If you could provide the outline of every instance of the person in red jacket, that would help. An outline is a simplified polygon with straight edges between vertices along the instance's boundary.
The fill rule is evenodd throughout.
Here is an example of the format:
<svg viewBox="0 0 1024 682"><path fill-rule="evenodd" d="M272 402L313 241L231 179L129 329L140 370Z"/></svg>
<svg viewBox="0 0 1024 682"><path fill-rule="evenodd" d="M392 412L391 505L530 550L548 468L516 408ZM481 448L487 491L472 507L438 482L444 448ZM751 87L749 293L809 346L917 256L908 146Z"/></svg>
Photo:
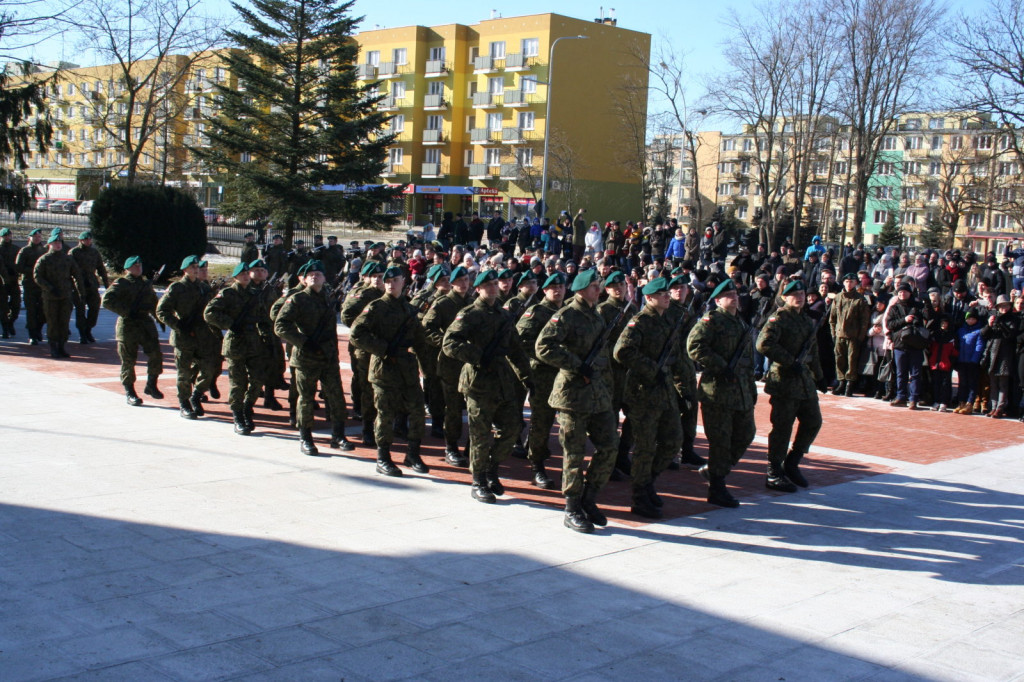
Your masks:
<svg viewBox="0 0 1024 682"><path fill-rule="evenodd" d="M943 315L938 322L937 330L933 333L929 347L928 362L931 372L933 404L933 411L948 412L948 405L952 399L952 372L954 364L954 360L958 355L955 343L955 335L948 316Z"/></svg>

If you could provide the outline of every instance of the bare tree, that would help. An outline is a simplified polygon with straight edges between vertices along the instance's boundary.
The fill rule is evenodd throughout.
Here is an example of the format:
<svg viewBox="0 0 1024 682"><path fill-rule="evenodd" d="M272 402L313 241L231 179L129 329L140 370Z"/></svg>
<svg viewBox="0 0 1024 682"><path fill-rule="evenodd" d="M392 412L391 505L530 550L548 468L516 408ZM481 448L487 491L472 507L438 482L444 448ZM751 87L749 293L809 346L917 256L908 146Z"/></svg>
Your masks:
<svg viewBox="0 0 1024 682"><path fill-rule="evenodd" d="M617 164L635 180L641 183L643 188L641 204L634 209L639 211L639 215L647 216L651 201L651 193L649 187L649 175L647 146L648 142L648 98L647 79L633 75L633 70L627 70L621 81L610 85L608 95L612 103L613 114L621 125L622 134L616 136L614 153ZM646 50L638 46L628 49L626 54L645 54Z"/></svg>
<svg viewBox="0 0 1024 682"><path fill-rule="evenodd" d="M839 45L845 56L840 72L837 90L845 121L850 127L853 242L862 242L869 179L875 172L884 140L894 129L898 115L915 108L927 83L935 76L936 64L930 59L936 28L942 17L942 10L933 0L834 0L833 10L841 41Z"/></svg>
<svg viewBox="0 0 1024 682"><path fill-rule="evenodd" d="M21 62L33 62L27 55L40 44L65 32L68 28L67 14L68 6L64 0L5 0L0 11L0 61Z"/></svg>
<svg viewBox="0 0 1024 682"><path fill-rule="evenodd" d="M222 30L218 20L200 13L200 0L157 0L147 3L134 0L84 0L75 10L83 37L83 49L94 52L111 65L106 94L93 100L94 123L106 133L106 142L125 154L122 176L127 183L134 183L140 179L140 167L147 161L154 165L159 152L156 143L168 146L176 122L201 94L202 86L196 79L196 71L204 64L216 60L215 49L223 44Z"/></svg>

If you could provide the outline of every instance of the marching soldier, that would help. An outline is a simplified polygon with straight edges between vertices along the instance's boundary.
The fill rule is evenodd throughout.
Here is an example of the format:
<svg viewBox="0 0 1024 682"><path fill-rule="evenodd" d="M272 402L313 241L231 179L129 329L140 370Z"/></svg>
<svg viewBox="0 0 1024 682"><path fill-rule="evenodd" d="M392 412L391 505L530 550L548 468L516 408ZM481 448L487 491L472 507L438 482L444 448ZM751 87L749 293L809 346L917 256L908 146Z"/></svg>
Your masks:
<svg viewBox="0 0 1024 682"><path fill-rule="evenodd" d="M372 387L369 378L370 354L350 342L350 351L353 373L352 385L353 401L357 400L358 395L360 417L362 421L362 436L363 444L368 447L377 447L375 440L375 431L376 411ZM381 264L376 261L368 261L361 270L363 280L358 287L353 289L345 301L341 311L342 323L351 328L359 314L372 302L382 297L384 290L383 274L385 270Z"/></svg>
<svg viewBox="0 0 1024 682"><path fill-rule="evenodd" d="M682 427L679 417L678 395L672 378L684 373L678 340L684 320L679 317L673 321L665 314L670 307L669 280L658 276L642 288L645 306L627 325L620 336L614 350L614 355L626 370L624 393L624 403L628 420L633 424L634 452L631 469L632 487L632 513L651 519L662 518L661 501L655 490L654 483L660 473L666 469L682 444Z"/></svg>
<svg viewBox="0 0 1024 682"><path fill-rule="evenodd" d="M442 346L443 354L463 363L458 386L458 391L466 397L470 434L470 470L473 478L472 497L480 502L493 503L505 492L497 469L510 453L522 426L519 396L514 387L517 378L529 390L533 388L528 360L515 329L515 316L502 309L497 271L485 270L475 278L474 287L479 295L473 303L459 312L445 334Z"/></svg>
<svg viewBox="0 0 1024 682"><path fill-rule="evenodd" d="M171 284L161 299L156 310L157 319L171 329L170 342L174 349L176 372L176 388L181 418L192 420L205 413L201 403L202 396L214 379L218 365L216 358L200 351L199 347L206 323L203 317L208 300L203 285L199 280L199 256L188 256L182 261L181 268L184 274L181 279Z"/></svg>
<svg viewBox="0 0 1024 682"><path fill-rule="evenodd" d="M757 341L757 350L772 361L765 385L765 392L770 396L772 428L768 438L768 467L766 481L767 488L784 492L796 492L796 486L807 487L809 483L799 470L800 462L809 449L821 427L822 421L816 386L823 376L818 354L817 325L803 312L806 295L804 282L798 279L785 286L782 293L785 306L770 316L761 331ZM789 446L794 423L799 422L791 450Z"/></svg>
<svg viewBox="0 0 1024 682"><path fill-rule="evenodd" d="M109 279L100 253L93 245L91 231L87 230L79 234L79 244L68 252L76 264L81 275L81 297L76 308L76 326L82 343L94 343L95 339L91 333L97 324L100 306L99 284L101 280L104 287L109 287Z"/></svg>
<svg viewBox="0 0 1024 682"><path fill-rule="evenodd" d="M248 264L252 282L250 286L256 291L261 292L260 301L260 315L257 325L260 336L266 347L266 365L263 374L267 382L263 388L265 409L278 410L284 409L274 396L274 391L279 388L287 388L284 378L285 362L283 348L274 331L274 323L269 314L270 309L280 296L280 290L276 284L272 286L268 280L269 272L264 260L257 259Z"/></svg>
<svg viewBox="0 0 1024 682"><path fill-rule="evenodd" d="M619 336L632 315L632 308L627 310L628 301L626 295L625 275L617 270L610 273L604 280L604 287L607 298L597 305L597 309L605 321L605 325L616 325L611 331L608 341L609 350L614 349ZM625 381L625 367L612 355L610 365L610 373L612 393L612 410L617 422L618 414L623 408L623 400ZM631 421L627 415L622 425L617 454L616 467L622 474L628 474L630 470L629 454L633 441ZM613 476L619 475L613 471Z"/></svg>
<svg viewBox="0 0 1024 682"><path fill-rule="evenodd" d="M238 263L232 273L234 281L231 285L220 290L207 306L204 312L204 319L211 325L227 332L223 340L222 353L228 362L229 392L229 404L233 417L235 434L250 435L254 429L254 406L261 388L266 382L264 374L267 362L267 349L259 333L258 324L261 317L261 292L251 287L251 277L246 263Z"/></svg>
<svg viewBox="0 0 1024 682"><path fill-rule="evenodd" d="M445 334L459 312L469 304L470 273L463 267L458 265L450 274L451 290L444 296L438 298L424 317L423 325L428 343L438 355L437 365L444 398L444 436L446 443L445 460L451 466L466 467L469 463L469 445L467 442L466 455L460 454L459 443L462 433L463 412L466 404L464 395L459 391L458 385L463 362L442 352Z"/></svg>
<svg viewBox="0 0 1024 682"><path fill-rule="evenodd" d="M16 260L16 270L22 277L23 299L26 316L26 327L28 332L30 345L38 345L42 340L42 328L45 322L40 289L33 277L33 273L36 262L45 252L46 248L42 243L42 228L36 228L29 233L29 243L19 251Z"/></svg>
<svg viewBox="0 0 1024 682"><path fill-rule="evenodd" d="M679 335L680 354L680 373L676 378L676 384L682 430L682 449L678 456L681 463L694 467L701 467L707 462L694 451L698 413L696 370L685 349L686 340L696 320L696 313L701 307L699 296L690 284L689 275L681 275L674 276L669 283L670 306L666 313L666 318L672 326L683 316L681 335ZM679 465L674 461L668 467L678 469Z"/></svg>
<svg viewBox="0 0 1024 682"><path fill-rule="evenodd" d="M498 272L499 299L501 304L503 305L516 296L515 286L515 274L509 269L505 268Z"/></svg>
<svg viewBox="0 0 1024 682"><path fill-rule="evenodd" d="M835 298L829 314L829 323L835 343L836 372L839 383L833 390L834 394L852 397L858 376L860 356L870 325L872 307L861 292L857 291L857 275L851 271L843 277L843 290Z"/></svg>
<svg viewBox="0 0 1024 682"><path fill-rule="evenodd" d="M409 349L414 349L418 355L425 353L428 349L423 330L414 308L405 300L403 293L405 279L400 268L391 267L382 274L385 291L383 296L371 302L359 315L351 327L350 340L357 348L371 355L368 375L373 394L365 393L364 398L371 395L376 407L376 419L373 425L377 452L376 472L389 476L401 476L402 472L392 461L390 451L392 445L394 419L407 413L409 420L405 464L418 473L428 474L429 470L420 457L420 447L425 425L423 393L419 381L417 357Z"/></svg>
<svg viewBox="0 0 1024 682"><path fill-rule="evenodd" d="M51 357L56 358L70 357L65 348L69 335L69 326L74 294L74 286L81 287L81 277L74 262L63 250L63 242L60 236L55 234L50 237L47 243L48 251L36 261L33 271L33 277L40 290L47 327L47 333Z"/></svg>
<svg viewBox="0 0 1024 682"><path fill-rule="evenodd" d="M528 270L520 275L517 282L518 293L514 296L508 299L504 304L504 308L511 313L519 315L524 314L520 309L526 302L536 298L539 288L539 283L537 276L530 270Z"/></svg>
<svg viewBox="0 0 1024 682"><path fill-rule="evenodd" d="M153 317L157 304L157 298L150 281L142 277L143 266L139 256L132 256L125 260L123 267L125 274L113 282L102 297L102 306L119 316L115 331L121 363L120 379L125 389L126 401L130 406L141 406L143 402L136 393L134 385L136 379L135 364L140 346L147 357L147 380L144 393L158 400L164 398L157 386L157 380L162 371L162 354Z"/></svg>
<svg viewBox="0 0 1024 682"><path fill-rule="evenodd" d="M320 454L312 438L313 408L318 383L322 388L332 423L332 435L330 447L350 452L354 447L345 436L346 404L341 384L337 330L337 299L324 290L326 281L323 263L313 259L304 268L303 280L305 287L288 297L276 314L274 332L292 346L289 361L293 374L293 384L297 387L298 401L296 418L300 439L300 450L302 454L314 456Z"/></svg>
<svg viewBox="0 0 1024 682"><path fill-rule="evenodd" d="M748 341L749 328L738 316L739 301L733 281L725 278L711 294L717 306L698 320L688 338L687 351L691 359L703 367L698 392L705 433L709 447L708 463L699 470L709 482L708 502L722 507L736 507L740 504L726 489L725 478L745 452L755 436L754 407L757 397L753 374L752 344Z"/></svg>
<svg viewBox="0 0 1024 682"><path fill-rule="evenodd" d="M431 435L436 438L444 439L443 425L445 412L444 392L438 372L438 358L435 352L431 351L424 354L421 360L421 371L423 375L424 392L431 421ZM427 279L431 286L423 288L414 295L411 303L417 311L421 324L435 301L444 296L451 290L448 270L444 264L436 264L428 270Z"/></svg>
<svg viewBox="0 0 1024 682"><path fill-rule="evenodd" d="M517 317L517 325L526 311L524 307L533 302L538 291L538 282L537 277L532 271L528 270L517 278L518 293L503 300L503 308ZM524 416L525 404L527 397L526 390L520 390L521 422L522 426L512 450L512 456L522 459L528 458L527 446L523 443L523 437L522 433L526 426ZM538 327L529 346L523 343L529 357L533 358L533 350L532 345L540 328ZM531 360L531 369L533 369L533 364ZM517 389L521 384L516 384ZM547 484L551 485L549 479Z"/></svg>
<svg viewBox="0 0 1024 682"><path fill-rule="evenodd" d="M212 326L205 321L205 308L223 285L223 280L211 284L209 278L208 261L202 259L198 264L198 279L202 293L202 306L204 312L200 314L201 322L196 325L197 341L196 352L196 365L193 370L200 379L199 391L200 395L199 410L191 400L189 401L198 417L205 416L200 402L205 402L205 393L208 391L211 398L220 399L220 393L217 386L217 380L223 372L224 359L222 353L223 334L220 329ZM212 369L209 385L202 384L201 379L202 374L201 365L205 362L209 362Z"/></svg>
<svg viewBox="0 0 1024 682"><path fill-rule="evenodd" d="M15 322L19 315L21 307L21 291L18 279L17 256L20 249L14 244L11 229L6 227L0 230L0 324L4 340L16 335Z"/></svg>
<svg viewBox="0 0 1024 682"><path fill-rule="evenodd" d="M607 482L613 469L618 446L617 421L613 413L606 325L595 307L601 294L602 283L595 269L578 273L572 284L574 295L570 303L557 312L543 328L536 342L537 359L560 370L554 382L549 403L557 411L560 428L559 437L564 452L562 490L566 500L564 526L579 532L592 533L595 525L604 526L608 521L596 504L596 497ZM583 468L588 436L596 449L585 474Z"/></svg>

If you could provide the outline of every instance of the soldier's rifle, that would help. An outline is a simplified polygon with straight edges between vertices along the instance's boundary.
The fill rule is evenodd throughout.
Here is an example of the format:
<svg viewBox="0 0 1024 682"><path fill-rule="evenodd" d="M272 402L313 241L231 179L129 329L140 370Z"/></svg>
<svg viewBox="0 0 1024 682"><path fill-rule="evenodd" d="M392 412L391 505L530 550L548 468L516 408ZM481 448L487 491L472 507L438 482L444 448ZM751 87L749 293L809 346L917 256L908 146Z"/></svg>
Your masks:
<svg viewBox="0 0 1024 682"><path fill-rule="evenodd" d="M818 332L824 322L828 316L831 301L827 299L825 312L816 320L810 334L801 346L800 350L794 360L793 368L799 371L803 371L804 363L813 343L816 342Z"/></svg>
<svg viewBox="0 0 1024 682"><path fill-rule="evenodd" d="M732 373L743 354L746 348L752 341L753 336L757 333L760 325L760 321L763 315L759 312L751 322L737 346L727 366L726 371Z"/></svg>
<svg viewBox="0 0 1024 682"><path fill-rule="evenodd" d="M672 355L684 322L687 318L687 314L681 314L675 323L669 337L666 341L662 349L658 359L655 373L662 371Z"/></svg>
<svg viewBox="0 0 1024 682"><path fill-rule="evenodd" d="M416 315L415 312L410 312L396 331L387 347L384 355L384 359L389 359L400 349L408 348L405 338L405 330L409 324Z"/></svg>
<svg viewBox="0 0 1024 682"><path fill-rule="evenodd" d="M138 316L139 310L143 302L147 290L144 287L136 296L129 310L128 319L134 319ZM165 264L156 270L150 279L150 286L162 276L167 266ZM150 312L146 317L153 317L154 321L160 326L162 330L166 331L166 325L162 322L156 319L154 312Z"/></svg>
<svg viewBox="0 0 1024 682"><path fill-rule="evenodd" d="M246 317L253 305L263 302L269 291L275 287L280 279L279 273L275 273L271 278L267 280L265 286L254 296L250 296L243 306L230 329L236 333L242 330L242 325Z"/></svg>
<svg viewBox="0 0 1024 682"><path fill-rule="evenodd" d="M327 296L327 310L318 322L318 326L310 336L310 341L318 344L329 323L337 324L337 305L340 299L345 295L342 287L328 287Z"/></svg>
<svg viewBox="0 0 1024 682"><path fill-rule="evenodd" d="M633 301L628 301L611 323L606 326L585 357L582 367L593 368L593 364L607 343L614 329L620 325L628 312L634 306Z"/></svg>
<svg viewBox="0 0 1024 682"><path fill-rule="evenodd" d="M482 356L481 368L487 368L495 358L495 354L500 344L505 340L506 336L514 327L531 303L537 292L533 292L526 300L515 312L510 314L494 336L482 352Z"/></svg>

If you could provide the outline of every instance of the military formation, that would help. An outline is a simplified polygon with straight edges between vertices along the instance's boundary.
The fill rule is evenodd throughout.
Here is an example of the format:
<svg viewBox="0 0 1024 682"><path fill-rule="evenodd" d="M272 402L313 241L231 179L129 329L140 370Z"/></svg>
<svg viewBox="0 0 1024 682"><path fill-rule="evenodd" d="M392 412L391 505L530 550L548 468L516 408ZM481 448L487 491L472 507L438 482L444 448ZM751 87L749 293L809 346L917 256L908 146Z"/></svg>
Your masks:
<svg viewBox="0 0 1024 682"><path fill-rule="evenodd" d="M496 252L478 262L437 242L420 244L410 259L405 244L368 243L343 250L334 238L287 251L279 234L261 251L249 234L231 276L210 282L208 263L199 255L185 257L162 297L154 290L151 266L133 255L122 264L123 274L111 282L87 231L69 253L58 230L45 241L36 229L25 247L14 250L8 230L0 234L3 336L12 337L20 306L24 304L30 343L40 343L44 323L53 357L65 357L72 310L82 344L91 342L100 304L117 315L116 338L126 402L133 407L144 403L136 390L136 365L140 348L147 361L143 394L160 400L163 360L157 325L170 329L180 416L191 421L205 416L204 403L221 396L216 382L227 367L227 399L235 433L246 437L258 429L256 405L282 410L274 391L287 389L290 418L302 455L317 456L356 448L345 435L348 419L361 422L361 445L376 451L376 472L384 476L430 473L420 451L426 432L445 443L444 460L451 467L469 467L474 500L491 505L505 494L501 466L511 455L529 460L531 484L546 491L558 487L549 468L551 431L557 421L562 452L561 491L565 499L564 526L586 534L608 523L598 503L610 480L630 480L632 513L648 520L663 517L657 481L667 470L689 465L707 480L707 501L718 506L737 507L725 480L755 438L755 350L771 362L764 389L771 399L771 430L765 486L786 493L809 485L798 467L822 425L815 386L822 373L815 337L819 324L806 315L804 282L796 277L785 285L760 328L743 320L733 279L700 281L682 268L668 269L632 287L619 269L608 262L569 273ZM339 321L349 329L350 412L341 378ZM329 443L314 442L315 415L321 408L332 429ZM693 450L700 415L709 449L707 462Z"/></svg>

